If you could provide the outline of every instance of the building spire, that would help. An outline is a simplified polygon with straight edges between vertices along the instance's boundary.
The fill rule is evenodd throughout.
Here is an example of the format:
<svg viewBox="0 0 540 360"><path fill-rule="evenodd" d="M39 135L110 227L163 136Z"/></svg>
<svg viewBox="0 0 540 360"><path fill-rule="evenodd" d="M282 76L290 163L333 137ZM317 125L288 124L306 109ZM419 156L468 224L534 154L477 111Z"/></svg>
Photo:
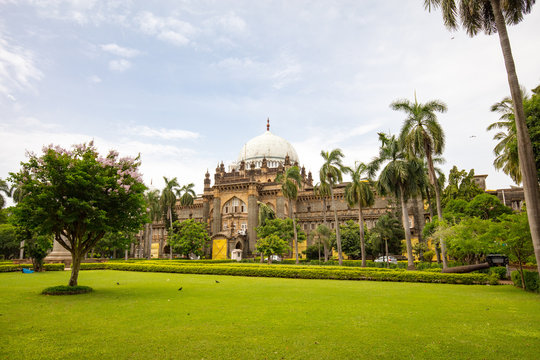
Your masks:
<svg viewBox="0 0 540 360"><path fill-rule="evenodd" d="M267 118L267 131L269 131L270 127L269 118Z"/></svg>

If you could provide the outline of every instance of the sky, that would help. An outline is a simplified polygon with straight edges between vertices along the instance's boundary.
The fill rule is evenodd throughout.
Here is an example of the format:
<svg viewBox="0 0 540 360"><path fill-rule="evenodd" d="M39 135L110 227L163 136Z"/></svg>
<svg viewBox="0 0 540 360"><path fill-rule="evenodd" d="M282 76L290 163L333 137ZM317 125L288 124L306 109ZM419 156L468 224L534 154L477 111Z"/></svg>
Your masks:
<svg viewBox="0 0 540 360"><path fill-rule="evenodd" d="M213 174L218 163L232 164L246 141L265 132L268 117L272 132L292 142L303 165L315 175L322 164L321 151L342 148L348 166L358 161L369 162L378 153L378 132L399 133L405 115L390 109L389 104L398 99L414 99L415 93L420 103L436 99L446 102L449 111L437 116L447 137L442 168L447 175L452 166L488 175L487 188L506 188L514 183L509 177L493 168L494 133L485 128L499 118L489 107L509 94L507 78L497 35L469 37L464 31L450 32L444 27L440 11L426 12L422 0L288 1L190 1L0 0L0 178L5 179L26 160L26 151L41 153L42 146L52 144L66 146L92 140L103 154L114 148L123 156L142 156L141 171L146 184L161 189L164 177L177 177L181 184L194 183L201 194L206 170ZM520 83L529 90L540 84L540 8L536 5L522 23L508 28Z"/></svg>

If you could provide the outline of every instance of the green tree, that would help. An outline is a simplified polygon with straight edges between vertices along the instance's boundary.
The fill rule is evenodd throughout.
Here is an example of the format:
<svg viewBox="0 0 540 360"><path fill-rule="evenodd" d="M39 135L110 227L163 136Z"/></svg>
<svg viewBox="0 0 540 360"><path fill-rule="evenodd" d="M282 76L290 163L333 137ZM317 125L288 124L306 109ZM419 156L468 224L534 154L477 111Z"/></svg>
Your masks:
<svg viewBox="0 0 540 360"><path fill-rule="evenodd" d="M327 202L326 204L327 199L330 195L330 187L326 181L325 180L327 179L320 179L320 182L315 185L313 189L315 195L319 197L320 198L322 202L323 218L323 225L327 226L327 217L326 213L327 209Z"/></svg>
<svg viewBox="0 0 540 360"><path fill-rule="evenodd" d="M530 230L526 213L520 213L508 215L504 215L500 217L500 222L493 224L491 232L491 236L497 240L501 245L502 252L509 256L510 261L518 263L523 288L525 291L525 282L523 274L523 266L534 253L534 249L532 245Z"/></svg>
<svg viewBox="0 0 540 360"><path fill-rule="evenodd" d="M360 242L360 233L358 224L352 220L347 220L344 225L340 225L340 231L342 243L342 249L345 254L350 258L355 259L361 258L362 252Z"/></svg>
<svg viewBox="0 0 540 360"><path fill-rule="evenodd" d="M138 158L119 158L117 152L111 151L105 158L99 155L92 142L85 144L75 145L71 151L57 146L44 147L42 157L31 153L27 162L21 163L22 169L17 173L11 173L12 182L20 184L25 195L14 209L15 223L21 227L39 235L53 234L56 240L72 254L72 272L68 285L76 286L82 258L91 249L110 231L122 231L131 232L138 231L145 220L144 192L146 188L138 171L140 163Z"/></svg>
<svg viewBox="0 0 540 360"><path fill-rule="evenodd" d="M293 211L293 201L295 208L299 189L302 185L302 179L299 168L297 166L293 166L287 169L286 169L284 173L279 173L274 181L281 184L281 189L284 197L288 199L289 209L289 216L293 221L294 240L295 258L296 264L300 263L299 262L298 253L298 241L296 223L296 211Z"/></svg>
<svg viewBox="0 0 540 360"><path fill-rule="evenodd" d="M118 251L122 252L126 252L131 244L136 241L134 233L130 233L118 232L115 231L111 232L107 232L101 241L97 243L93 250L102 257L107 257L118 258Z"/></svg>
<svg viewBox="0 0 540 360"><path fill-rule="evenodd" d="M176 177L170 180L166 177L163 178L165 182L165 186L161 193L160 201L162 208L165 212L165 218L169 223L169 231L172 227L173 221L173 209L176 204L176 200L175 190L179 185ZM172 259L172 248L173 247L169 246L169 259Z"/></svg>
<svg viewBox="0 0 540 360"><path fill-rule="evenodd" d="M2 194L3 192L5 196L9 197L13 196L12 195L11 189L6 181L2 179L0 179L0 209L1 209L5 206L6 202Z"/></svg>
<svg viewBox="0 0 540 360"><path fill-rule="evenodd" d="M176 190L176 194L179 198L181 206L188 206L193 204L195 197L196 199L196 194L194 190L195 185L194 183L190 183L190 184L185 185Z"/></svg>
<svg viewBox="0 0 540 360"><path fill-rule="evenodd" d="M197 222L193 219L189 219L181 222L177 221L173 223L173 227L169 232L169 244L176 252L187 257L193 254L197 256L202 256L204 253L204 248L210 240L206 226L204 223Z"/></svg>
<svg viewBox="0 0 540 360"><path fill-rule="evenodd" d="M258 222L259 226L263 226L265 225L267 220L272 220L276 218L275 213L270 206L262 202L257 202L258 206Z"/></svg>
<svg viewBox="0 0 540 360"><path fill-rule="evenodd" d="M448 178L448 185L444 188L442 198L443 212L449 202L453 200L460 199L466 201L470 201L476 196L485 192L474 182L474 169L472 169L468 172L465 170L460 170L454 165L450 172Z"/></svg>
<svg viewBox="0 0 540 360"><path fill-rule="evenodd" d="M521 0L517 1L503 0L440 0L424 0L425 7L430 11L432 6L436 8L441 8L445 25L452 30L458 29L458 22L462 24L470 36L475 36L478 32L483 30L486 34L498 33L506 69L509 86L514 109L518 147L519 162L522 176L525 199L527 204L529 224L539 273L540 271L540 192L534 155L529 134L527 129L522 97L506 26L520 23L524 15L530 13L535 0Z"/></svg>
<svg viewBox="0 0 540 360"><path fill-rule="evenodd" d="M291 251L287 241L284 240L277 235L273 234L268 235L268 236L258 239L256 243L256 251L262 254L261 256L268 256L268 264L272 264L272 255L277 255L281 257L285 252Z"/></svg>
<svg viewBox="0 0 540 360"><path fill-rule="evenodd" d="M329 152L321 151L321 155L324 162L319 173L320 180L325 179L325 181L329 186L330 194L334 213L336 237L339 265L341 266L343 262L342 250L339 223L337 213L337 209L335 204L334 187L343 181L343 172L349 172L350 170L342 164L342 159L344 156L341 149L335 149Z"/></svg>
<svg viewBox="0 0 540 360"><path fill-rule="evenodd" d="M278 218L274 219L267 219L264 225L256 227L257 238L264 238L270 235L276 235L286 242L290 241L294 239L295 232L293 228L293 221L291 218L283 219ZM305 232L301 230L299 224L294 224L296 227L297 242L302 242L306 240L306 236Z"/></svg>
<svg viewBox="0 0 540 360"><path fill-rule="evenodd" d="M43 259L47 256L48 252L52 247L53 243L51 235L36 235L25 237L25 241L24 245L25 249L25 253L32 259L33 267L36 272L40 272L43 271Z"/></svg>
<svg viewBox="0 0 540 360"><path fill-rule="evenodd" d="M378 157L375 158L370 165L371 172L377 171L382 164L386 163L378 178L377 187L381 195L392 194L400 200L402 211L402 224L404 229L408 258L408 269L414 269L414 260L412 252L412 245L407 201L411 195L416 194L419 190L419 180L424 179L425 177L421 163L417 158L411 158L394 135L390 136L379 132L379 139L381 143Z"/></svg>
<svg viewBox="0 0 540 360"><path fill-rule="evenodd" d="M496 196L484 193L476 196L473 200L469 202L465 211L468 216L473 217L478 217L485 220L488 219L495 219L504 214L511 214L512 210L508 207L502 204L500 200Z"/></svg>
<svg viewBox="0 0 540 360"><path fill-rule="evenodd" d="M346 200L351 208L358 204L359 214L359 226L360 246L362 262L362 267L366 267L365 235L364 230L364 221L362 212L362 208L370 207L374 204L375 198L372 189L372 183L366 179L368 172L368 168L366 164L359 162L355 166L351 173L352 178L352 182L347 185L345 191L345 196Z"/></svg>
<svg viewBox="0 0 540 360"><path fill-rule="evenodd" d="M8 259L17 257L19 253L20 247L20 240L17 235L17 228L11 224L5 223L0 225L0 254L4 259Z"/></svg>
<svg viewBox="0 0 540 360"><path fill-rule="evenodd" d="M390 254L400 254L402 241L404 234L403 226L393 214L388 213L381 216L377 221L373 229L371 229L371 237L372 255L375 257L379 256L382 252L386 257Z"/></svg>
<svg viewBox="0 0 540 360"><path fill-rule="evenodd" d="M322 246L323 253L324 257L324 261L327 262L329 257L329 250L331 246L330 241L331 237L333 233L326 225L320 224L314 230L309 233L309 238L313 241L317 241L317 246L319 254L318 255L319 261L321 260L321 256L320 251Z"/></svg>

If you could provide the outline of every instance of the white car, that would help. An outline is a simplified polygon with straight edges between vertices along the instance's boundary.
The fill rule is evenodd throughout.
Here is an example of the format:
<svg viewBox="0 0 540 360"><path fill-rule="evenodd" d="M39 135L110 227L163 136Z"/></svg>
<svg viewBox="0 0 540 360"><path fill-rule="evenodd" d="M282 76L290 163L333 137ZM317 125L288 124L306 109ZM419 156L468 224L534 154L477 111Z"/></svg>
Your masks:
<svg viewBox="0 0 540 360"><path fill-rule="evenodd" d="M373 261L379 263L384 263L388 262L389 263L398 265L397 264L397 260L396 258L392 256L388 256L388 259L386 256L382 256L378 258Z"/></svg>
<svg viewBox="0 0 540 360"><path fill-rule="evenodd" d="M271 260L274 262L281 262L282 260L282 258L280 256L276 255L271 255ZM263 261L268 261L268 257L267 257L263 259L265 260Z"/></svg>

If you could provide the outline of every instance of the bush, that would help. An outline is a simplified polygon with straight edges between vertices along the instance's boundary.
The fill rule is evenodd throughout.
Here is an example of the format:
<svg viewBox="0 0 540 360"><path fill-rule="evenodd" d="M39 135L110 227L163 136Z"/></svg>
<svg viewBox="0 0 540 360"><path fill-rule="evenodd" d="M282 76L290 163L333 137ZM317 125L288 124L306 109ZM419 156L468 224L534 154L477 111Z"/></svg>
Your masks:
<svg viewBox="0 0 540 360"><path fill-rule="evenodd" d="M99 264L110 270L181 273L190 274L204 274L238 276L272 277L287 278L318 279L351 280L363 280L434 283L465 284L488 284L488 276L484 274L448 274L414 271L366 268L326 267L282 265L248 264L225 264L211 265L203 264L188 266L184 264L169 265L138 263L123 263L116 262L112 263Z"/></svg>
<svg viewBox="0 0 540 360"><path fill-rule="evenodd" d="M12 264L0 264L0 272L14 272L21 271L23 267L24 268L33 268L33 264L16 264L10 263ZM62 263L57 263L53 264L44 264L44 270L49 271L63 271L64 269L64 264Z"/></svg>
<svg viewBox="0 0 540 360"><path fill-rule="evenodd" d="M500 279L506 280L507 278L507 272L506 267L491 267L489 270L489 274L495 274L499 277L497 278Z"/></svg>
<svg viewBox="0 0 540 360"><path fill-rule="evenodd" d="M535 292L540 292L540 282L538 272L533 271L523 270L523 275L525 282L525 290ZM511 278L515 286L522 288L522 284L520 272L516 270L511 273Z"/></svg>
<svg viewBox="0 0 540 360"><path fill-rule="evenodd" d="M61 286L56 286L47 288L42 291L42 294L47 295L71 295L87 293L92 291L92 288L87 286L71 286L59 285Z"/></svg>

